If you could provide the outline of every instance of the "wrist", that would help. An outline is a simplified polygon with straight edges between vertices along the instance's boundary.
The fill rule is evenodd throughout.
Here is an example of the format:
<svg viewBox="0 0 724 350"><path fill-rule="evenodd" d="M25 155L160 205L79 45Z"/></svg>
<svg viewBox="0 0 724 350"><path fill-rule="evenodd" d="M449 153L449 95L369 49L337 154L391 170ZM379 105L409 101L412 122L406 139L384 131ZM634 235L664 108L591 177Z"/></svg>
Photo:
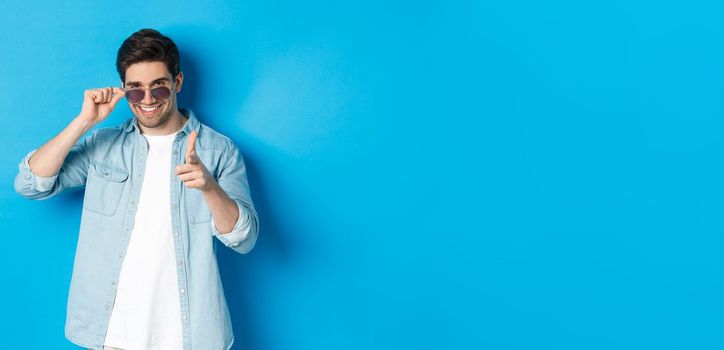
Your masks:
<svg viewBox="0 0 724 350"><path fill-rule="evenodd" d="M202 192L206 194L210 193L216 190L220 187L219 186L217 182L212 178L212 179L208 181L204 189L201 189Z"/></svg>
<svg viewBox="0 0 724 350"><path fill-rule="evenodd" d="M75 124L76 126L77 127L81 129L83 134L84 134L95 126L95 123L90 119L82 115L78 115L74 119L71 124Z"/></svg>

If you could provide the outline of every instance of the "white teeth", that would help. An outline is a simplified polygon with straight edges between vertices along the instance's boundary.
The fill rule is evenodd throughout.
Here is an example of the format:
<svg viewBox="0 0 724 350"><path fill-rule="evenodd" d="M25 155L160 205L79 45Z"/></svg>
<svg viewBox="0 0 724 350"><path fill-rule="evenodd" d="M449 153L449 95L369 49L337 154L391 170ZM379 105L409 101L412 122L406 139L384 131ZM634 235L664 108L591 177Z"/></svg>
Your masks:
<svg viewBox="0 0 724 350"><path fill-rule="evenodd" d="M154 111L159 108L158 107L158 106L151 108L147 108L140 106L140 107L143 111L150 112Z"/></svg>

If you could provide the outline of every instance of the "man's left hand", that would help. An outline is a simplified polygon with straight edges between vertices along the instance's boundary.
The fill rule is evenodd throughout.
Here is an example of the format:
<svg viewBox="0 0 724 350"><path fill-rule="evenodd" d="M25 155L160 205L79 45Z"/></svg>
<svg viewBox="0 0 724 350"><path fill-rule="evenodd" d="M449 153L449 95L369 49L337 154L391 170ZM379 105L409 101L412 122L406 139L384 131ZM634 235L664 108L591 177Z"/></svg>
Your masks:
<svg viewBox="0 0 724 350"><path fill-rule="evenodd" d="M197 131L194 131L189 134L188 141L188 145L186 155L186 164L178 165L176 168L176 173L187 188L196 188L203 192L207 191L215 182L213 177L205 167L196 153L195 149L195 145L197 137Z"/></svg>

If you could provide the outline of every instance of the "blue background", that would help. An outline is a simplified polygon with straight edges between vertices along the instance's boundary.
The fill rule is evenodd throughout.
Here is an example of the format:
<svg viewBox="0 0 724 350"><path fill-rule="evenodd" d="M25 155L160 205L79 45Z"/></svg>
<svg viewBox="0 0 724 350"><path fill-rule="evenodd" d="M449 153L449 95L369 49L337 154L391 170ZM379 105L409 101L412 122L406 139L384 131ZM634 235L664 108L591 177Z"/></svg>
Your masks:
<svg viewBox="0 0 724 350"><path fill-rule="evenodd" d="M180 47L186 82L179 99L204 122L232 138L242 148L262 229L256 248L246 256L224 248L218 256L236 335L235 349L723 349L724 191L722 96L724 68L722 5L718 2L578 1L259 1L87 2L71 4L33 0L0 2L0 133L4 150L0 154L2 242L0 246L0 348L77 349L63 337L66 301L80 219L82 193L29 202L13 192L12 183L21 157L56 135L80 111L83 89L120 84L114 65L119 43L136 30L151 26L170 36ZM132 115L124 99L103 126L117 125Z"/></svg>

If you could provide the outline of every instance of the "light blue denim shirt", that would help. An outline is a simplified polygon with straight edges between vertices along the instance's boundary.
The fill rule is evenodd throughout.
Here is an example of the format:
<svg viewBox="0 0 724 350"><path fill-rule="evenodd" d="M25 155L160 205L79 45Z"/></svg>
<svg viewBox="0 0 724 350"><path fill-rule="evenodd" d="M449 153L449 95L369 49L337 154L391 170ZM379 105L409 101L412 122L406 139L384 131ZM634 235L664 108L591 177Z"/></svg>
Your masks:
<svg viewBox="0 0 724 350"><path fill-rule="evenodd" d="M242 154L231 140L200 122L190 109L179 108L180 112L189 118L173 141L170 201L172 226L180 300L184 350L229 349L234 341L231 321L217 265L214 237L226 246L242 254L249 252L257 241L259 226L258 217L251 198ZM50 177L38 176L31 172L28 161L36 150L30 151L22 160L14 183L16 192L30 199L45 199L67 191L85 189L81 222L68 299L65 332L66 338L77 345L94 349L102 349L114 302L119 275L131 234L144 175L148 146L133 117L120 126L100 128L78 141L71 149L58 173ZM175 166L184 163L188 133L197 129L196 151L202 162L225 192L235 201L239 209L239 218L231 232L221 235L216 229L214 220L201 192L197 189L187 189L175 174Z"/></svg>

